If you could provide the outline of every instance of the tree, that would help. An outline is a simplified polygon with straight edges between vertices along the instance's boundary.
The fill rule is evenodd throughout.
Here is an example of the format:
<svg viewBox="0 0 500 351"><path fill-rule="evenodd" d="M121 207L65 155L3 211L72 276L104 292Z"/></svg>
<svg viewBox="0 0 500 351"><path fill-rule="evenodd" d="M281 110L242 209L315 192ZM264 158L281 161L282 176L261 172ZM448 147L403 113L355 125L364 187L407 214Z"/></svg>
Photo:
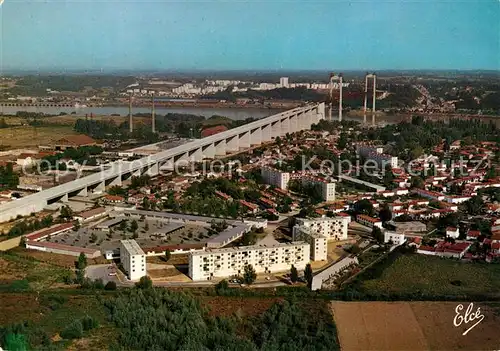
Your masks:
<svg viewBox="0 0 500 351"><path fill-rule="evenodd" d="M170 250L167 249L165 252L165 259L167 263L170 259L171 257L171 254Z"/></svg>
<svg viewBox="0 0 500 351"><path fill-rule="evenodd" d="M79 221L77 220L76 219L73 223L73 231L77 232L80 228L81 226Z"/></svg>
<svg viewBox="0 0 500 351"><path fill-rule="evenodd" d="M484 209L485 205L484 202L481 197L477 196L473 196L472 198L465 202L464 203L464 210L470 215L478 215L482 213Z"/></svg>
<svg viewBox="0 0 500 351"><path fill-rule="evenodd" d="M312 285L313 275L312 269L310 264L308 263L305 268L304 272L304 276L306 281L309 288L311 288Z"/></svg>
<svg viewBox="0 0 500 351"><path fill-rule="evenodd" d="M358 214L362 214L369 215L369 216L373 215L374 209L372 203L367 199L363 199L354 203L354 211Z"/></svg>
<svg viewBox="0 0 500 351"><path fill-rule="evenodd" d="M25 249L26 245L27 240L25 236L22 236L20 240L19 246L22 247L24 247Z"/></svg>
<svg viewBox="0 0 500 351"><path fill-rule="evenodd" d="M64 219L71 219L73 216L73 212L69 206L63 206L60 211L60 217Z"/></svg>
<svg viewBox="0 0 500 351"><path fill-rule="evenodd" d="M80 270L84 270L87 266L87 258L83 252L81 252L78 259L77 264L77 269Z"/></svg>
<svg viewBox="0 0 500 351"><path fill-rule="evenodd" d="M252 265L246 265L244 268L243 281L247 284L251 284L255 281L257 276L255 270Z"/></svg>
<svg viewBox="0 0 500 351"><path fill-rule="evenodd" d="M29 349L27 340L25 334L20 334L10 333L5 336L4 344L5 350L24 351L28 350Z"/></svg>
<svg viewBox="0 0 500 351"><path fill-rule="evenodd" d="M80 320L75 320L64 328L61 332L60 334L62 338L67 339L75 339L79 338L83 336L83 326Z"/></svg>
<svg viewBox="0 0 500 351"><path fill-rule="evenodd" d="M411 187L416 188L420 188L420 189L424 188L424 186L425 184L423 179L419 176L412 176L411 179Z"/></svg>
<svg viewBox="0 0 500 351"><path fill-rule="evenodd" d="M383 205L379 212L379 216L383 223L390 221L392 218L392 213L387 205Z"/></svg>
<svg viewBox="0 0 500 351"><path fill-rule="evenodd" d="M373 226L372 233L373 238L379 243L384 243L384 235L382 231L379 227L375 226Z"/></svg>
<svg viewBox="0 0 500 351"><path fill-rule="evenodd" d="M135 219L133 220L132 221L130 225L130 231L133 232L137 231L138 227L138 224L136 220Z"/></svg>
<svg viewBox="0 0 500 351"><path fill-rule="evenodd" d="M148 289L152 288L153 284L151 278L148 276L144 276L140 278L139 282L136 283L135 286L140 289Z"/></svg>
<svg viewBox="0 0 500 351"><path fill-rule="evenodd" d="M290 281L291 279L292 283L294 283L298 281L298 272L296 268L292 265L291 268L290 277Z"/></svg>

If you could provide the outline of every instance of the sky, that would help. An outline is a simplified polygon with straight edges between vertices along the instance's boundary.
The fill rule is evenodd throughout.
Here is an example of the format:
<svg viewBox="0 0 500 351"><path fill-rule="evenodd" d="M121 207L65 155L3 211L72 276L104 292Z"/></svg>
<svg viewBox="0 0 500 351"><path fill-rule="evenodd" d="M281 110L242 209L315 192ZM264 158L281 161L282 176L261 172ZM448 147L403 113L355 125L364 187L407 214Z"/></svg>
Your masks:
<svg viewBox="0 0 500 351"><path fill-rule="evenodd" d="M325 70L440 69L500 69L500 0L489 0L345 1L326 0L318 1L258 1L124 0L36 1L5 0L0 9L0 69L47 70L82 69L169 70Z"/></svg>

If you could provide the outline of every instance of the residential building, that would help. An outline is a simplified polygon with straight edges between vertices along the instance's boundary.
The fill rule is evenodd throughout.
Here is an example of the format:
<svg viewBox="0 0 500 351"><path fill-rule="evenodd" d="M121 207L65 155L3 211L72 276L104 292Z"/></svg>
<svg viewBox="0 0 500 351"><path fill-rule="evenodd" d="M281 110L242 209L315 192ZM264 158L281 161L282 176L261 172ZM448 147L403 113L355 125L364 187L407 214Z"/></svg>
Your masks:
<svg viewBox="0 0 500 351"><path fill-rule="evenodd" d="M302 183L305 184L310 184L318 187L321 193L321 196L323 200L328 202L335 201L335 182L324 179L312 177L303 177L302 179Z"/></svg>
<svg viewBox="0 0 500 351"><path fill-rule="evenodd" d="M103 207L99 207L86 211L82 212L77 215L73 217L80 222L86 222L91 221L95 219L103 217L107 215L107 210Z"/></svg>
<svg viewBox="0 0 500 351"><path fill-rule="evenodd" d="M303 270L309 261L310 251L310 245L303 242L294 242L290 243L283 243L271 246L247 246L217 249L210 249L204 252L191 252L189 256L189 275L193 281L208 280L215 278L215 277L222 278L238 275L243 275L245 266L250 265L254 268L257 273L271 273L289 271L292 265L299 270Z"/></svg>
<svg viewBox="0 0 500 351"><path fill-rule="evenodd" d="M357 145L356 149L357 149L358 154L365 158L367 161L372 160L376 162L379 168L384 169L388 164L392 168L398 168L398 157L396 157L383 153L383 148L379 146L378 147L374 146L366 145Z"/></svg>
<svg viewBox="0 0 500 351"><path fill-rule="evenodd" d="M398 246L404 244L405 240L406 242L405 235L403 234L398 233L391 231L385 231L384 234L384 242L387 243L390 241L392 241L393 245L397 245Z"/></svg>
<svg viewBox="0 0 500 351"><path fill-rule="evenodd" d="M267 184L273 185L279 188L283 189L287 189L290 178L290 173L281 171L274 168L268 167L262 167L261 172L262 178L263 176L263 181Z"/></svg>
<svg viewBox="0 0 500 351"><path fill-rule="evenodd" d="M133 281L138 280L142 277L147 275L146 264L146 256L144 252L140 247L135 240L120 240L120 261L129 279Z"/></svg>
<svg viewBox="0 0 500 351"><path fill-rule="evenodd" d="M459 229L454 227L447 227L446 230L446 236L457 239L459 235Z"/></svg>
<svg viewBox="0 0 500 351"><path fill-rule="evenodd" d="M337 216L333 217L328 217L308 219L304 218L296 218L296 225L294 228L302 226L307 228L316 233L320 234L329 240L334 240L338 241L347 239L348 227L350 221L350 217L344 216Z"/></svg>
<svg viewBox="0 0 500 351"><path fill-rule="evenodd" d="M381 220L367 215L360 214L356 216L356 220L357 222L370 228L372 228L375 226L381 228L382 228L382 222Z"/></svg>
<svg viewBox="0 0 500 351"><path fill-rule="evenodd" d="M327 238L320 234L311 230L310 228L302 226L295 226L293 229L293 241L302 241L307 242L310 246L310 259L313 261L327 260Z"/></svg>

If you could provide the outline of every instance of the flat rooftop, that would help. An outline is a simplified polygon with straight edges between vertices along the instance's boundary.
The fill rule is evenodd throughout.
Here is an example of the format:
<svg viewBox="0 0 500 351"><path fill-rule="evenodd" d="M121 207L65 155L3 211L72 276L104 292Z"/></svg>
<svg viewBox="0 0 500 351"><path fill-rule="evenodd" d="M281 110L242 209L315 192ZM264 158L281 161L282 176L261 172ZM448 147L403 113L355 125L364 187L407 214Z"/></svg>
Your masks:
<svg viewBox="0 0 500 351"><path fill-rule="evenodd" d="M144 251L141 248L137 243L135 240L121 240L120 242L123 247L128 251L130 255L145 255Z"/></svg>
<svg viewBox="0 0 500 351"><path fill-rule="evenodd" d="M108 228L117 224L121 223L124 219L125 218L120 217L118 218L111 219L101 223L96 226L98 229L107 228Z"/></svg>
<svg viewBox="0 0 500 351"><path fill-rule="evenodd" d="M195 256L200 255L198 256L210 254L225 253L233 253L245 251L256 250L261 250L281 248L292 247L302 246L306 245L308 246L310 245L302 241L297 241L295 242L285 243L281 243L274 245L259 245L245 246L235 247L216 249L208 249L203 252L192 252L191 255Z"/></svg>

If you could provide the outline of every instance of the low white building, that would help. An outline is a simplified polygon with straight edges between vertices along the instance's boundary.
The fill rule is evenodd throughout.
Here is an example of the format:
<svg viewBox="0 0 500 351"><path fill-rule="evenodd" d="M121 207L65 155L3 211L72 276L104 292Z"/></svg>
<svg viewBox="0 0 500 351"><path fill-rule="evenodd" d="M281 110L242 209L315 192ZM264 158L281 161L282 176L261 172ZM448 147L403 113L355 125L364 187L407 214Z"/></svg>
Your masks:
<svg viewBox="0 0 500 351"><path fill-rule="evenodd" d="M210 249L204 252L191 252L189 255L189 275L193 281L209 280L215 277L222 278L230 277L236 275L243 275L245 265L251 265L257 273L271 273L289 271L292 265L299 270L303 270L309 261L310 251L310 245L303 242L292 242L269 246L247 246L217 249Z"/></svg>
<svg viewBox="0 0 500 351"><path fill-rule="evenodd" d="M384 242L387 243L390 241L392 241L393 245L397 245L398 246L404 244L405 240L406 242L405 236L406 235L390 231L385 231L384 234Z"/></svg>
<svg viewBox="0 0 500 351"><path fill-rule="evenodd" d="M140 247L135 240L120 240L120 261L129 279L133 281L138 280L142 277L147 275L146 262L146 255Z"/></svg>
<svg viewBox="0 0 500 351"><path fill-rule="evenodd" d="M455 227L447 227L446 230L446 236L453 238L455 238L455 239L459 237L459 229Z"/></svg>
<svg viewBox="0 0 500 351"><path fill-rule="evenodd" d="M287 189L290 178L290 172L283 172L274 168L268 167L262 167L261 172L262 177L264 182L267 184L273 185L279 188L283 189Z"/></svg>

